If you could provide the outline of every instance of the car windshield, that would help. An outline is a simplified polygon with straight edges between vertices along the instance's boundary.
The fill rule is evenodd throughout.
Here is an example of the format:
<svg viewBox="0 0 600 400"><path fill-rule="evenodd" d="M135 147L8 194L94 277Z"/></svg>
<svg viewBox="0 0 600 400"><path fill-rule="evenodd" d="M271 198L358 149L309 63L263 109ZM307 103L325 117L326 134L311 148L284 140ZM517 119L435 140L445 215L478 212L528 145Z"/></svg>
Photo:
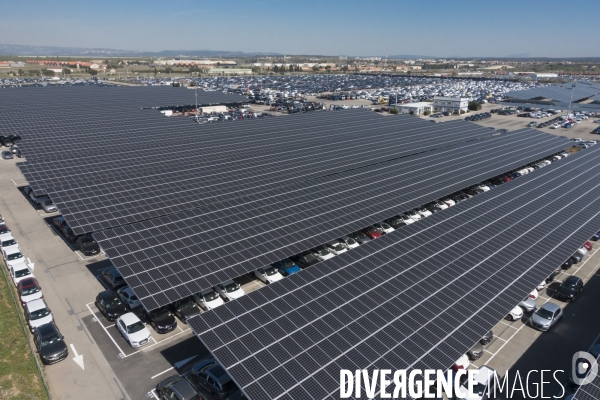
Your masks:
<svg viewBox="0 0 600 400"><path fill-rule="evenodd" d="M386 223L381 223L381 227L384 229L390 229L390 226Z"/></svg>
<svg viewBox="0 0 600 400"><path fill-rule="evenodd" d="M1 244L2 247L6 247L11 246L17 244L16 240L12 239L4 241Z"/></svg>
<svg viewBox="0 0 600 400"><path fill-rule="evenodd" d="M24 268L26 269L23 269L15 271L15 277L17 277L18 278L27 276L31 274L31 272L28 268Z"/></svg>
<svg viewBox="0 0 600 400"><path fill-rule="evenodd" d="M377 232L377 229L373 227L371 227L367 229L367 232L372 233L373 233Z"/></svg>
<svg viewBox="0 0 600 400"><path fill-rule="evenodd" d="M131 325L127 326L127 333L129 333L129 334L137 332L145 328L144 324L140 321L137 322Z"/></svg>
<svg viewBox="0 0 600 400"><path fill-rule="evenodd" d="M182 302L179 307L180 311L181 310L191 309L195 307L195 303L192 301L188 299L183 301ZM136 300L138 299L136 298L135 298ZM133 300L133 297L132 298Z"/></svg>
<svg viewBox="0 0 600 400"><path fill-rule="evenodd" d="M341 251L345 249L345 248L341 243L337 243L330 246L336 251Z"/></svg>
<svg viewBox="0 0 600 400"><path fill-rule="evenodd" d="M217 292L213 291L210 292L210 293L202 295L204 296L205 301L211 301L216 300L219 296Z"/></svg>
<svg viewBox="0 0 600 400"><path fill-rule="evenodd" d="M23 255L20 253L12 253L14 254L10 254L7 256L7 260L10 261L18 259L23 258Z"/></svg>
<svg viewBox="0 0 600 400"><path fill-rule="evenodd" d="M565 281L564 283L563 281L562 288L571 291L575 290L576 286L576 282L572 281Z"/></svg>
<svg viewBox="0 0 600 400"><path fill-rule="evenodd" d="M119 275L119 276L114 277L114 282L117 283L123 282L123 280L122 276Z"/></svg>
<svg viewBox="0 0 600 400"><path fill-rule="evenodd" d="M540 317L546 319L551 320L554 313L544 308L542 308L538 310L536 314Z"/></svg>
<svg viewBox="0 0 600 400"><path fill-rule="evenodd" d="M328 250L324 248L319 250L319 254L322 256L326 256L326 255L330 254L329 250Z"/></svg>
<svg viewBox="0 0 600 400"><path fill-rule="evenodd" d="M278 271L273 267L272 267L265 269L265 273L267 276L271 276L277 274Z"/></svg>
<svg viewBox="0 0 600 400"><path fill-rule="evenodd" d="M234 282L232 283L231 283L226 286L225 285L225 290L227 293L231 293L236 291L240 289L240 285Z"/></svg>
<svg viewBox="0 0 600 400"><path fill-rule="evenodd" d="M50 346L60 342L63 340L61 336L57 333L50 336L45 337L41 339L41 346L42 348Z"/></svg>
<svg viewBox="0 0 600 400"><path fill-rule="evenodd" d="M113 297L115 298L107 299L105 301L107 307L116 307L122 304L121 299L117 297Z"/></svg>
<svg viewBox="0 0 600 400"><path fill-rule="evenodd" d="M97 244L96 243L93 239L89 239L88 241L87 239L82 241L82 246L85 248L89 248L96 247Z"/></svg>
<svg viewBox="0 0 600 400"><path fill-rule="evenodd" d="M54 205L54 204L52 200L47 200L42 203L46 206L49 206Z"/></svg>
<svg viewBox="0 0 600 400"><path fill-rule="evenodd" d="M30 320L36 320L44 317L50 314L50 311L46 308L44 308L39 310L33 311L30 314Z"/></svg>
<svg viewBox="0 0 600 400"><path fill-rule="evenodd" d="M286 260L288 261L282 261L281 263L281 267L285 269L292 268L294 266L294 262L290 260Z"/></svg>
<svg viewBox="0 0 600 400"><path fill-rule="evenodd" d="M2 226L4 227L0 227L0 234L5 234L10 232L6 226Z"/></svg>
<svg viewBox="0 0 600 400"><path fill-rule="evenodd" d="M169 311L165 308L161 308L156 310L151 313L153 318L153 319L158 320L166 319L166 318L170 316L170 315Z"/></svg>
<svg viewBox="0 0 600 400"><path fill-rule="evenodd" d="M349 237L346 241L347 245L353 245L357 242L354 239L350 238Z"/></svg>
<svg viewBox="0 0 600 400"><path fill-rule="evenodd" d="M36 284L35 286L33 286L25 288L22 289L22 295L25 296L37 293L41 290L40 289Z"/></svg>

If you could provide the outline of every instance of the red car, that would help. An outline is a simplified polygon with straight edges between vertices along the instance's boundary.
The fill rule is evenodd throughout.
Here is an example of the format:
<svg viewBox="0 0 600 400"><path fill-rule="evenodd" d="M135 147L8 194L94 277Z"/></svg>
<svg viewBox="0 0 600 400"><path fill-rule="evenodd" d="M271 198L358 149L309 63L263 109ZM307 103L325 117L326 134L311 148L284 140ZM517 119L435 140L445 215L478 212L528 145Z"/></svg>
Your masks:
<svg viewBox="0 0 600 400"><path fill-rule="evenodd" d="M504 176L500 178L502 179L501 180L505 183L512 181L512 178L509 176Z"/></svg>
<svg viewBox="0 0 600 400"><path fill-rule="evenodd" d="M588 252L592 250L592 244L588 241L582 246L585 247L588 251Z"/></svg>
<svg viewBox="0 0 600 400"><path fill-rule="evenodd" d="M35 278L31 277L22 280L18 282L17 288L20 300L23 307L25 307L26 303L30 301L38 299L43 298L41 287Z"/></svg>
<svg viewBox="0 0 600 400"><path fill-rule="evenodd" d="M0 224L0 234L3 234L10 233L10 231L6 225L4 224Z"/></svg>
<svg viewBox="0 0 600 400"><path fill-rule="evenodd" d="M363 230L363 233L371 239L376 239L381 237L381 232L377 229L374 227L370 227Z"/></svg>

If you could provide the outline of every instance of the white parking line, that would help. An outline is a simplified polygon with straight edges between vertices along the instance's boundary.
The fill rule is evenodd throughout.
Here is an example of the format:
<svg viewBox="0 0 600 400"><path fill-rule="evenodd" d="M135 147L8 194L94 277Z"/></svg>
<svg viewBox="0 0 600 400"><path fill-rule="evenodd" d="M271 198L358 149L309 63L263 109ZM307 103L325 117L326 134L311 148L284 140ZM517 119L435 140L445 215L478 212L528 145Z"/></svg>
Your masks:
<svg viewBox="0 0 600 400"><path fill-rule="evenodd" d="M593 256L600 248L593 250L593 253L589 254L589 256L577 269L576 268L572 274L574 274L578 272Z"/></svg>
<svg viewBox="0 0 600 400"><path fill-rule="evenodd" d="M505 341L491 357L487 360L487 364L488 363L505 347L514 337L525 325L525 324L521 325L517 330L517 331L513 333L510 338Z"/></svg>
<svg viewBox="0 0 600 400"><path fill-rule="evenodd" d="M155 343L151 345L147 346L145 346L139 350L136 351L130 354L124 356L123 358L126 358L136 354L140 352L155 346L161 343L169 340L175 337L187 332L192 329L189 328L185 330L167 338L157 341L156 341L153 336L152 339Z"/></svg>
<svg viewBox="0 0 600 400"><path fill-rule="evenodd" d="M509 327L515 329L519 329L517 328L516 328L512 325L507 323L502 320L500 322L505 325Z"/></svg>
<svg viewBox="0 0 600 400"><path fill-rule="evenodd" d="M92 314L96 320L104 330L114 344L117 348L119 350L120 354L125 354L123 351L116 342L112 336L111 336L106 327L105 328L98 317L89 306L89 304L95 304L93 303L87 303L86 306Z"/></svg>

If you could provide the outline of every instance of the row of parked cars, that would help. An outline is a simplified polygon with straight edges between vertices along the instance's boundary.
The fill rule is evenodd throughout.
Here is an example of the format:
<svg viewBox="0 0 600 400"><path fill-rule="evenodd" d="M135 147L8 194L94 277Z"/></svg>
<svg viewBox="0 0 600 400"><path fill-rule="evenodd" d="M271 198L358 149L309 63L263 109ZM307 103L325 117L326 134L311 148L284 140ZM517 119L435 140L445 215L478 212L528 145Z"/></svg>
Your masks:
<svg viewBox="0 0 600 400"><path fill-rule="evenodd" d="M477 121L490 118L492 115L492 114L488 112L483 112L485 113L480 113L466 117L465 120L468 121Z"/></svg>
<svg viewBox="0 0 600 400"><path fill-rule="evenodd" d="M68 350L63 337L55 323L50 309L46 303L43 295L41 286L34 276L32 271L27 264L17 241L0 215L0 245L4 262L8 270L9 275L17 290L19 300L24 310L24 314L29 328L33 336L33 340L37 351L43 364L48 365L64 360L68 355Z"/></svg>

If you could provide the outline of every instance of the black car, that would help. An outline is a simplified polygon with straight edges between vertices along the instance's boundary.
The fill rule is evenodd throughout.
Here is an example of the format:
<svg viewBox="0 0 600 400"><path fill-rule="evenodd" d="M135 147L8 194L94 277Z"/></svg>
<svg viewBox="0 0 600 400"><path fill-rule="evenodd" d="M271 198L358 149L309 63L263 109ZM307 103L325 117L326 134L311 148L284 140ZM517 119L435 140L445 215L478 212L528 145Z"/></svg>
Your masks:
<svg viewBox="0 0 600 400"><path fill-rule="evenodd" d="M318 260L310 251L307 251L291 258L291 260L295 262L299 267L305 268L315 264L319 261Z"/></svg>
<svg viewBox="0 0 600 400"><path fill-rule="evenodd" d="M162 380L156 387L156 392L159 398L160 399L169 400L173 399L186 400L200 400L201 398L192 385L179 375L175 375Z"/></svg>
<svg viewBox="0 0 600 400"><path fill-rule="evenodd" d="M144 309L144 316L146 320L154 329L157 333L162 334L170 332L174 330L177 326L177 322L175 318L172 314L167 307L162 307L148 312Z"/></svg>
<svg viewBox="0 0 600 400"><path fill-rule="evenodd" d="M111 288L111 289L115 290L121 287L126 286L126 283L120 274L115 268L108 270L102 272L102 276L105 281Z"/></svg>
<svg viewBox="0 0 600 400"><path fill-rule="evenodd" d="M566 301L574 301L577 295L583 291L583 281L578 277L574 276L570 276L564 280L555 292L555 296L559 299Z"/></svg>
<svg viewBox="0 0 600 400"><path fill-rule="evenodd" d="M561 268L566 270L567 269L571 268L574 262L575 261L571 258L568 258L561 266Z"/></svg>
<svg viewBox="0 0 600 400"><path fill-rule="evenodd" d="M128 312L126 305L122 302L120 298L111 291L107 290L99 293L96 298L95 304L98 309L104 315L107 320L112 321L116 320L120 316Z"/></svg>
<svg viewBox="0 0 600 400"><path fill-rule="evenodd" d="M42 363L46 365L54 364L63 360L69 355L67 346L64 342L64 338L54 323L55 322L50 322L50 323L39 326L34 333L34 342Z"/></svg>
<svg viewBox="0 0 600 400"><path fill-rule="evenodd" d="M9 139L13 141L13 143L17 143L16 142L21 140L21 139L20 135L16 134L10 134L8 137Z"/></svg>
<svg viewBox="0 0 600 400"><path fill-rule="evenodd" d="M100 249L98 243L90 236L85 235L78 238L75 242L76 247L86 256L91 256L99 253Z"/></svg>
<svg viewBox="0 0 600 400"><path fill-rule="evenodd" d="M171 310L173 314L183 322L187 324L188 319L201 313L194 300L192 297L186 297L171 304Z"/></svg>
<svg viewBox="0 0 600 400"><path fill-rule="evenodd" d="M469 360L473 361L477 360L483 356L484 352L484 348L482 344L478 342L467 352L467 357L468 355Z"/></svg>
<svg viewBox="0 0 600 400"><path fill-rule="evenodd" d="M546 278L545 282L548 283L552 282L558 274L562 271L562 267L558 267ZM569 263L569 267L570 269L570 265Z"/></svg>
<svg viewBox="0 0 600 400"><path fill-rule="evenodd" d="M403 219L397 216L386 220L386 221L392 228L397 229L401 227L406 225L406 224Z"/></svg>
<svg viewBox="0 0 600 400"><path fill-rule="evenodd" d="M14 143L10 138L6 137L3 139L2 140L2 145L6 147L10 147L10 146L14 145Z"/></svg>
<svg viewBox="0 0 600 400"><path fill-rule="evenodd" d="M191 377L195 382L208 390L212 394L215 399L225 399L228 395L233 393L238 390L238 389L227 373L227 371L212 358L206 358L193 366L191 372Z"/></svg>
<svg viewBox="0 0 600 400"><path fill-rule="evenodd" d="M490 331L484 335L480 340L479 342L481 345L485 345L489 343L493 340L494 334L493 336L493 331Z"/></svg>
<svg viewBox="0 0 600 400"><path fill-rule="evenodd" d="M371 239L364 233L360 231L359 231L350 235L350 237L351 237L359 243L362 244L369 242Z"/></svg>

